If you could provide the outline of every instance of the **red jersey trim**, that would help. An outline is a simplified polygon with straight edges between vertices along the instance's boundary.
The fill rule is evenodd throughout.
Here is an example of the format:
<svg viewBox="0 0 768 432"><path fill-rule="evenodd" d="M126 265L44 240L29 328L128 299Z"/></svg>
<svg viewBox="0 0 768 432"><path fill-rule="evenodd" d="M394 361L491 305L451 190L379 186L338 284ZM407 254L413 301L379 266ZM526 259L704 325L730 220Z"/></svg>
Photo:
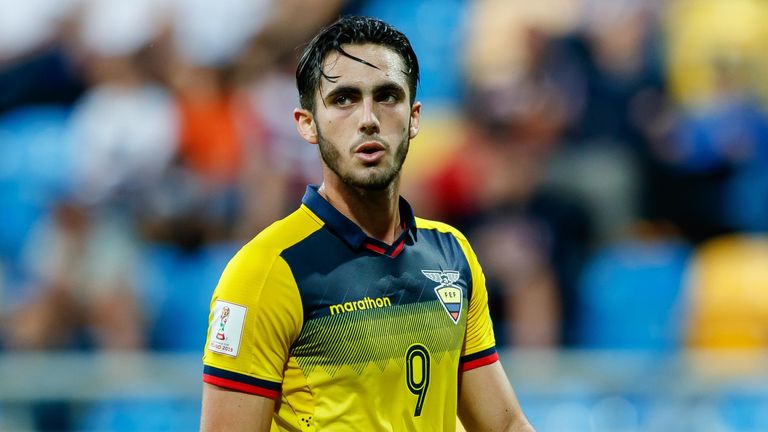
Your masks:
<svg viewBox="0 0 768 432"><path fill-rule="evenodd" d="M487 365L491 364L499 360L498 353L495 351L485 356L460 364L460 372L465 372L474 369Z"/></svg>
<svg viewBox="0 0 768 432"><path fill-rule="evenodd" d="M371 250L380 254L385 254L386 250L384 249L369 243L366 243L365 246L367 249Z"/></svg>
<svg viewBox="0 0 768 432"><path fill-rule="evenodd" d="M278 391L244 383L214 376L206 374L203 374L203 382L225 388L255 395L266 397L272 399L278 399L280 392Z"/></svg>
<svg viewBox="0 0 768 432"><path fill-rule="evenodd" d="M391 256L393 258L399 255L399 253L403 250L405 242L404 238L398 245L393 252Z"/></svg>

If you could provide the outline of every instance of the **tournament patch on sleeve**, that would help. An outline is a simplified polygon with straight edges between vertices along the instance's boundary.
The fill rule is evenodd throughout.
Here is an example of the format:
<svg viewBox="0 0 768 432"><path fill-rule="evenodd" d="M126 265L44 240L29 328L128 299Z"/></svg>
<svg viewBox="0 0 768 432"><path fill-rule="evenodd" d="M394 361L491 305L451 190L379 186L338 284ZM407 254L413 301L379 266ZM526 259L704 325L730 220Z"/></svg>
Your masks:
<svg viewBox="0 0 768 432"><path fill-rule="evenodd" d="M246 307L220 300L216 300L213 311L213 321L211 322L208 348L210 351L234 357L238 355L247 309Z"/></svg>

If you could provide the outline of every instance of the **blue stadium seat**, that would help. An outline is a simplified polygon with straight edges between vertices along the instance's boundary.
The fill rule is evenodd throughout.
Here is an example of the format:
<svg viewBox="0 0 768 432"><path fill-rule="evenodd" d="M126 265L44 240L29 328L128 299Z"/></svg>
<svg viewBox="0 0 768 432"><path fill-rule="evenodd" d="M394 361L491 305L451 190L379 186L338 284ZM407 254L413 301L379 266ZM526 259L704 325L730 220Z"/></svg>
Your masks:
<svg viewBox="0 0 768 432"><path fill-rule="evenodd" d="M143 303L149 310L150 317L149 340L149 348L153 350L202 352L205 340L211 295L226 264L236 251L238 246L230 244L207 245L200 250L191 252L169 245L154 245L149 247L145 254L140 283Z"/></svg>
<svg viewBox="0 0 768 432"><path fill-rule="evenodd" d="M2 220L0 227L0 256L5 257L13 264L18 257L27 235L35 222L57 197L66 191L72 170L72 145L69 132L69 108L56 106L43 106L21 109L4 114L0 119L0 212Z"/></svg>
<svg viewBox="0 0 768 432"><path fill-rule="evenodd" d="M114 399L97 402L87 407L82 417L77 421L76 430L84 432L161 432L192 431L199 430L200 400L173 400L163 399L129 400Z"/></svg>
<svg viewBox="0 0 768 432"><path fill-rule="evenodd" d="M628 349L659 351L675 349L680 345L682 319L680 297L683 279L692 249L682 242L672 241L647 242L639 241L628 241L601 250L590 259L583 272L579 287L577 312L578 316L577 342L583 348Z"/></svg>
<svg viewBox="0 0 768 432"><path fill-rule="evenodd" d="M723 423L734 430L744 431L761 430L765 430L758 427L758 414L760 409L765 407L765 400L766 396L762 394L735 392L726 392L718 396L717 404L719 417Z"/></svg>

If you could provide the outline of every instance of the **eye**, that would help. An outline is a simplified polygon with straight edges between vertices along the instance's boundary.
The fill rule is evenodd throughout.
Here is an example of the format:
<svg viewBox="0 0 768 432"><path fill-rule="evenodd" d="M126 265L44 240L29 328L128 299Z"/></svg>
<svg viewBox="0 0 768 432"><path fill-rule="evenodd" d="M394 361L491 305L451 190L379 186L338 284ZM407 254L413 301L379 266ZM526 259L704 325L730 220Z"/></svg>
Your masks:
<svg viewBox="0 0 768 432"><path fill-rule="evenodd" d="M397 93L393 92L385 92L378 95L377 100L382 103L385 103L390 104L395 103L399 101L399 96Z"/></svg>
<svg viewBox="0 0 768 432"><path fill-rule="evenodd" d="M333 100L334 105L341 106L346 106L352 103L352 99L348 96L346 95L337 95Z"/></svg>

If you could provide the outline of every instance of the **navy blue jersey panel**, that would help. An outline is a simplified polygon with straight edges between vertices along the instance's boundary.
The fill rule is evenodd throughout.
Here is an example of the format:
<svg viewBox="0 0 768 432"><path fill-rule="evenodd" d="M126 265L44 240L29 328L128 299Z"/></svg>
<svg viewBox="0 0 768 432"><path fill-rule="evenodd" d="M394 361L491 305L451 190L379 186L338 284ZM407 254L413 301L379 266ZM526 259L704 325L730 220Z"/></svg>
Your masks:
<svg viewBox="0 0 768 432"><path fill-rule="evenodd" d="M467 260L457 240L452 235L431 230L419 230L418 240L404 249L401 254L394 258L363 249L353 250L349 244L327 229L321 229L297 244L285 250L281 255L290 267L299 290L303 305L305 321L331 314L331 306L353 302L373 302L386 299L392 306L435 300L434 288L438 285L425 275L423 271L458 271L461 275L455 285L461 288L465 298L469 300L469 290L471 286L471 275Z"/></svg>

